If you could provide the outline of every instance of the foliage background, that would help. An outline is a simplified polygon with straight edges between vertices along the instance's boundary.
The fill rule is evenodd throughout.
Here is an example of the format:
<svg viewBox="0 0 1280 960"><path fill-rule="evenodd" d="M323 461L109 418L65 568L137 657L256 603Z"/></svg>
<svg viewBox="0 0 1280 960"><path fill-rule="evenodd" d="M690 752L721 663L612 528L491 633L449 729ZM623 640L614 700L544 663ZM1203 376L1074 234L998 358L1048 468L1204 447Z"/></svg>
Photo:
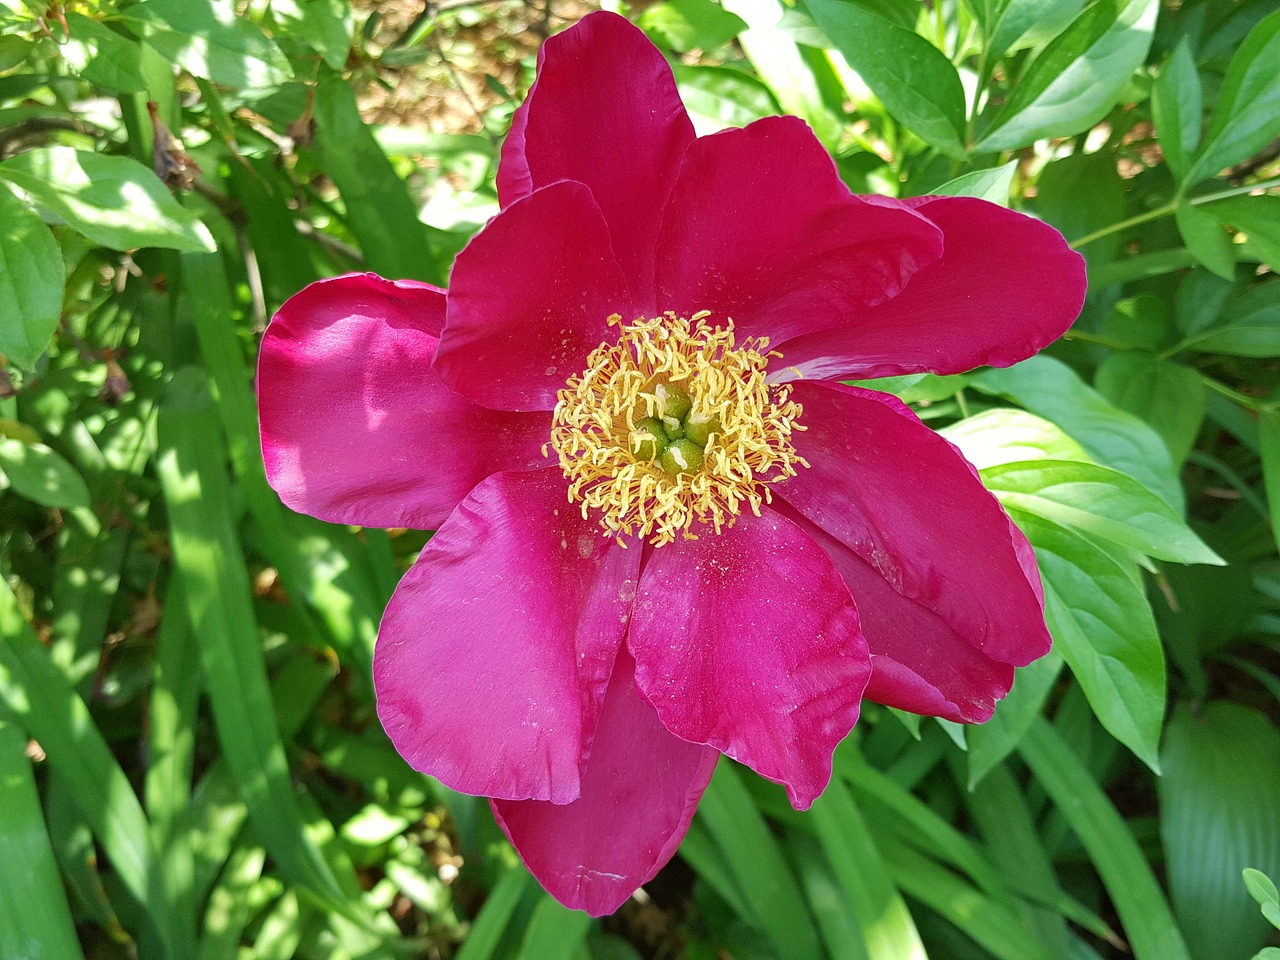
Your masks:
<svg viewBox="0 0 1280 960"><path fill-rule="evenodd" d="M496 208L493 180L500 137L530 80L536 43L589 8L512 3L348 4L347 0L0 0L0 824L0 957L11 958L685 958L900 960L916 958L1243 960L1276 938L1280 901L1262 873L1280 876L1280 365L1280 15L1272 0L806 0L668 0L628 11L669 55L700 133L785 111L807 119L854 190L907 196L939 191L984 196L1048 219L1088 258L1091 292L1082 318L1046 355L1005 371L883 381L968 453L1038 549L1057 652L1025 671L990 725L966 729L867 706L827 792L806 816L791 812L780 789L723 762L676 861L614 917L596 922L557 906L522 870L482 804L413 773L397 757L375 721L369 664L382 605L427 534L338 528L289 513L265 484L251 387L256 341L273 309L313 278L359 269L444 283L452 256Z"/></svg>

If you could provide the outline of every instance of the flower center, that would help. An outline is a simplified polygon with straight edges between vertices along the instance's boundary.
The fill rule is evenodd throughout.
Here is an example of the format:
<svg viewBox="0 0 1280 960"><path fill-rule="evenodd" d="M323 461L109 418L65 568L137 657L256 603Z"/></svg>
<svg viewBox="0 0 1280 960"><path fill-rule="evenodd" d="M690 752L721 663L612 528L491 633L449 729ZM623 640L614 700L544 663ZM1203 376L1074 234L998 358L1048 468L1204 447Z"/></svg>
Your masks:
<svg viewBox="0 0 1280 960"><path fill-rule="evenodd" d="M625 324L616 313L608 321L622 330L616 344L603 344L588 357L586 371L570 378L558 395L549 442L569 483L569 501L580 503L584 519L596 510L604 531L618 538L634 535L660 546L678 538L697 539L690 529L695 522L710 524L717 533L732 524L745 503L758 516L761 504L771 501L770 483L796 474L796 465L809 466L790 442L803 408L789 399L789 387L766 384L769 340L753 337L736 346L732 320L716 327L705 322L710 313L705 310L688 319L672 314Z"/></svg>

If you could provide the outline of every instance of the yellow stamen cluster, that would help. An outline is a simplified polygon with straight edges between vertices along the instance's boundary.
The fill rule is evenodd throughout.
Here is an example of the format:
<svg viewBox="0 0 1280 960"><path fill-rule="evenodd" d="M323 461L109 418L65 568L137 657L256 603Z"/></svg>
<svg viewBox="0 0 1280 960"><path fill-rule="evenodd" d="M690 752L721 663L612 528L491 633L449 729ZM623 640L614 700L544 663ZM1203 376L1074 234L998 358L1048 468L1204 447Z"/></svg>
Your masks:
<svg viewBox="0 0 1280 960"><path fill-rule="evenodd" d="M569 500L580 504L584 519L596 512L606 533L619 538L635 536L660 546L678 538L697 539L691 528L695 522L709 524L717 533L732 524L744 504L759 516L761 504L771 501L770 483L796 474L797 465L808 466L790 441L803 409L789 398L790 388L766 383L769 354L767 338L749 338L737 346L731 320L717 327L706 322L707 310L688 319L672 314L625 324L616 313L608 321L622 331L616 344L603 344L588 357L586 371L570 378L558 395L550 441L569 485Z"/></svg>

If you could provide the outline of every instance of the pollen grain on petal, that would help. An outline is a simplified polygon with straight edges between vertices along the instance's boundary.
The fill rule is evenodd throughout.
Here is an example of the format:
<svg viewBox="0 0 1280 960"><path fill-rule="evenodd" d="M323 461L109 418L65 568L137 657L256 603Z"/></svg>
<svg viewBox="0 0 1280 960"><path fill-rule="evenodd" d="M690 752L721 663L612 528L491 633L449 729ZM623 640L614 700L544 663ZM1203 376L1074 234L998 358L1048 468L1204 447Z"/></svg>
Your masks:
<svg viewBox="0 0 1280 960"><path fill-rule="evenodd" d="M712 325L705 310L687 318L672 314L625 323L615 313L608 321L621 330L617 343L600 345L588 358L585 371L571 377L558 395L549 442L569 483L569 500L580 504L584 516L597 515L604 533L620 539L634 536L660 546L679 538L694 539L693 524L707 524L717 532L732 524L744 505L755 514L771 499L769 485L808 465L794 450L791 433L800 429L801 406L790 399L790 388L767 383L770 354L766 338L750 338L737 345L731 319Z"/></svg>

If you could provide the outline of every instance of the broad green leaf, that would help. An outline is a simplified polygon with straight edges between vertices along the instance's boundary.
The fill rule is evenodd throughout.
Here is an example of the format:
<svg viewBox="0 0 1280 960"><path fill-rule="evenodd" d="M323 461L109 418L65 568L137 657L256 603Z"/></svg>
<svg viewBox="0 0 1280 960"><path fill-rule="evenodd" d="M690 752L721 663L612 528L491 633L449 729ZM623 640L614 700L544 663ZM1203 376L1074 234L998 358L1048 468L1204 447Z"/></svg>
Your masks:
<svg viewBox="0 0 1280 960"><path fill-rule="evenodd" d="M1099 331L1103 337L1140 351L1157 351L1163 346L1170 332L1170 322L1168 305L1164 299L1147 294L1119 299L1107 314Z"/></svg>
<svg viewBox="0 0 1280 960"><path fill-rule="evenodd" d="M1053 727L1044 719L1036 720L1019 750L1035 777L1084 845L1093 866L1097 869L1117 911L1135 960L1192 960L1145 855L1126 824L1089 771Z"/></svg>
<svg viewBox="0 0 1280 960"><path fill-rule="evenodd" d="M1123 94L1135 69L1143 63L1151 44L1159 0L1102 0L1086 7L1077 18L1043 50L1018 80L994 124L974 149L981 151L995 151L1021 148L1043 137L1072 135L1086 129L1106 115Z"/></svg>
<svg viewBox="0 0 1280 960"><path fill-rule="evenodd" d="M1044 44L1066 28L1085 4L1085 0L995 0L989 28L983 31L988 38L988 56L993 60L1002 56L1013 47L1020 49L1024 47Z"/></svg>
<svg viewBox="0 0 1280 960"><path fill-rule="evenodd" d="M728 68L707 66L686 66L678 63L672 66L678 88L698 135L707 135L727 128L744 126L763 117L780 114L781 109L767 87L748 73Z"/></svg>
<svg viewBox="0 0 1280 960"><path fill-rule="evenodd" d="M1106 729L1152 768L1158 770L1157 752L1165 704L1165 668L1162 647L1144 590L1110 555L1071 531L1020 510L1009 511L1034 546L1044 585L1047 622L1056 645L1079 682L1095 714Z"/></svg>
<svg viewBox="0 0 1280 960"><path fill-rule="evenodd" d="M1008 368L987 370L972 379L971 384L978 389L1008 397L1029 410L1057 424L1086 449L1092 459L1129 475L1155 493L1180 515L1184 508L1182 486L1164 442L1154 430L1136 417L1115 407L1081 381L1067 365L1055 359L1041 355Z"/></svg>
<svg viewBox="0 0 1280 960"><path fill-rule="evenodd" d="M1201 209L1207 214L1245 233L1247 238L1246 248L1255 254L1275 272L1280 272L1280 195L1268 194L1264 195L1236 197L1204 205Z"/></svg>
<svg viewBox="0 0 1280 960"><path fill-rule="evenodd" d="M27 738L17 726L0 716L0 865L0 904L0 956L25 960L71 960L82 955L65 892L52 851L30 761L25 755Z"/></svg>
<svg viewBox="0 0 1280 960"><path fill-rule="evenodd" d="M1280 411L1269 409L1260 412L1258 421L1261 459L1264 478L1264 488L1270 516L1272 533L1278 547L1280 547Z"/></svg>
<svg viewBox="0 0 1280 960"><path fill-rule="evenodd" d="M64 266L59 246L41 219L7 189L0 184L0 315L5 319L0 324L0 352L14 364L24 368L32 367L46 349L61 317L64 282Z"/></svg>
<svg viewBox="0 0 1280 960"><path fill-rule="evenodd" d="M343 198L349 227L360 243L368 268L387 276L439 282L444 279L443 266L437 263L414 204L406 188L360 116L354 93L346 83L333 76L322 79L316 88L314 111L316 126L315 148L321 167L331 177Z"/></svg>
<svg viewBox="0 0 1280 960"><path fill-rule="evenodd" d="M1234 290L1234 283L1225 281L1202 268L1190 270L1177 287L1174 316L1178 331L1188 336L1199 333L1214 322Z"/></svg>
<svg viewBox="0 0 1280 960"><path fill-rule="evenodd" d="M1262 148L1276 137L1276 117L1280 109L1280 72L1275 67L1280 61L1280 10L1257 23L1233 56L1221 89L1210 126L1184 180L1184 187L1190 187L1247 158Z"/></svg>
<svg viewBox="0 0 1280 960"><path fill-rule="evenodd" d="M906 903L890 879L872 834L847 789L839 778L833 778L822 795L814 802L810 813L823 851L839 883L846 906L860 928L868 960L896 960L925 956L925 950Z"/></svg>
<svg viewBox="0 0 1280 960"><path fill-rule="evenodd" d="M1246 866L1268 873L1280 873L1280 733L1266 716L1237 703L1213 702L1194 713L1185 706L1178 709L1170 721L1162 755L1163 777L1159 780L1161 831L1172 903L1189 946L1198 957L1242 958L1263 946L1270 928L1239 879Z"/></svg>
<svg viewBox="0 0 1280 960"><path fill-rule="evenodd" d="M89 491L79 473L62 456L43 444L27 444L16 438L0 438L0 473L4 474L15 492L42 505L56 507L88 507L90 503Z"/></svg>
<svg viewBox="0 0 1280 960"><path fill-rule="evenodd" d="M221 431L203 372L186 367L170 382L160 417L161 454L158 469L167 504L174 561L182 576L190 620L201 641L202 664L222 750L241 790L257 832L285 873L340 909L346 904L334 875L308 837L290 781L288 765L276 723L251 600L252 593L244 565L227 563L224 558L244 555L235 530Z"/></svg>
<svg viewBox="0 0 1280 960"><path fill-rule="evenodd" d="M343 70L351 48L354 20L347 0L271 0L271 15L287 22L290 31L307 42L323 59L332 70Z"/></svg>
<svg viewBox="0 0 1280 960"><path fill-rule="evenodd" d="M1187 171L1190 158L1200 141L1202 118L1202 99L1200 78L1190 48L1188 38L1184 37L1161 69L1152 87L1152 114L1164 156L1176 180L1181 180Z"/></svg>
<svg viewBox="0 0 1280 960"><path fill-rule="evenodd" d="M998 167L966 173L934 189L930 192L937 195L975 197L1008 207L1013 178L1018 166L1017 161L1012 161Z"/></svg>
<svg viewBox="0 0 1280 960"><path fill-rule="evenodd" d="M1175 216L1177 226L1184 241L1199 263L1216 275L1226 280L1233 280L1235 272L1235 255L1232 242L1219 220L1187 202L1183 201L1178 205Z"/></svg>
<svg viewBox="0 0 1280 960"><path fill-rule="evenodd" d="M920 35L893 24L845 0L810 0L807 8L835 46L890 113L934 148L955 159L965 157L965 96L957 72L945 55Z"/></svg>
<svg viewBox="0 0 1280 960"><path fill-rule="evenodd" d="M1057 426L1049 421L1021 410L1005 408L996 408L962 420L938 431L960 449L968 461L980 470L994 466L1022 461L1048 460L1089 462L1089 457L1082 447Z"/></svg>
<svg viewBox="0 0 1280 960"><path fill-rule="evenodd" d="M645 9L635 21L637 25L653 38L681 53L696 49L707 51L714 50L732 39L739 33L747 29L747 24L739 17L710 0L665 0Z"/></svg>
<svg viewBox="0 0 1280 960"><path fill-rule="evenodd" d="M1193 446L1205 413L1205 387L1199 374L1191 368L1139 351L1114 353L1103 362L1096 373L1096 386L1100 393L1118 407L1140 417L1158 431L1165 442L1175 463L1181 466Z"/></svg>
<svg viewBox="0 0 1280 960"><path fill-rule="evenodd" d="M213 251L214 242L206 227L174 199L154 172L129 158L88 152L60 146L35 149L15 156L0 164L0 179L5 181L94 242L118 251L151 246L193 251Z"/></svg>
<svg viewBox="0 0 1280 960"><path fill-rule="evenodd" d="M1073 241L1108 227L1124 219L1126 191L1125 183L1119 175L1113 157L1103 152L1089 154L1078 153L1046 164L1038 179L1035 211L1044 219ZM1090 262L1091 270L1115 258L1124 239L1120 232L1114 232L1078 247Z"/></svg>
<svg viewBox="0 0 1280 960"><path fill-rule="evenodd" d="M1280 283L1274 280L1256 285L1243 296L1232 302L1223 310L1218 324L1182 342L1177 349L1188 349L1203 353L1223 353L1236 356L1253 357L1280 357Z"/></svg>
<svg viewBox="0 0 1280 960"><path fill-rule="evenodd" d="M247 18L238 15L232 0L146 0L120 10L122 16L143 25L146 41L166 58L194 76L234 88L258 88L278 85L291 78L292 72L287 59L272 40Z"/></svg>
<svg viewBox="0 0 1280 960"><path fill-rule="evenodd" d="M71 38L61 46L61 56L87 81L120 93L139 93L147 91L147 84L141 68L141 51L138 41L111 29L106 25L75 12L67 12L65 18Z"/></svg>

